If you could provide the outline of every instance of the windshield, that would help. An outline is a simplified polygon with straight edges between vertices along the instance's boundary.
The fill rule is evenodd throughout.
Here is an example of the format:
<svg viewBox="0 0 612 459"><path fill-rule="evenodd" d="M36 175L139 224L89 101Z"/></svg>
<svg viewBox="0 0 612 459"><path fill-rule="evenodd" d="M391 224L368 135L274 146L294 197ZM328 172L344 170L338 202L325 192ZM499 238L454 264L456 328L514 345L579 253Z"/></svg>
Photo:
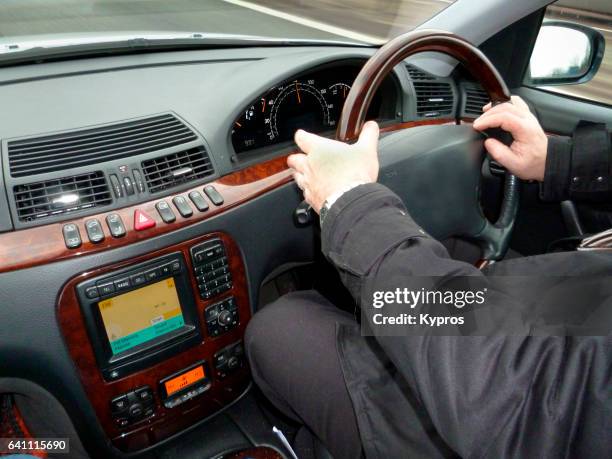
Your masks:
<svg viewBox="0 0 612 459"><path fill-rule="evenodd" d="M261 1L219 0L1 0L0 5L0 41L8 51L12 43L20 43L24 38L33 39L44 46L45 40L53 41L75 37L103 35L132 36L163 32L177 32L242 35L291 39L326 40L378 44L399 33L412 29L451 4L452 0L268 0Z"/></svg>

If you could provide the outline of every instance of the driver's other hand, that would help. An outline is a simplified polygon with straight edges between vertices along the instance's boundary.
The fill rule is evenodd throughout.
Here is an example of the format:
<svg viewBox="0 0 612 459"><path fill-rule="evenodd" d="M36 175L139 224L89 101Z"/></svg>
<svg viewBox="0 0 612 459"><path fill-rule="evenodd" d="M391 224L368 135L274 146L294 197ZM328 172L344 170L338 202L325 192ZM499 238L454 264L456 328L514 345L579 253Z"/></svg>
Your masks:
<svg viewBox="0 0 612 459"><path fill-rule="evenodd" d="M326 199L337 193L359 184L376 182L379 168L377 149L379 134L379 128L376 122L370 121L365 124L357 142L353 144L348 144L319 136L299 129L295 135L295 141L298 146L305 154L293 154L289 156L287 162L288 166L294 170L293 176L297 184L303 191L306 202L318 213Z"/></svg>
<svg viewBox="0 0 612 459"><path fill-rule="evenodd" d="M514 140L510 147L505 145L496 139L490 138L485 141L485 147L491 156L515 175L524 180L531 180L544 181L544 176L548 142L547 137L535 116L531 113L527 104L519 96L512 96L511 103L503 103L491 108L491 103L483 107L484 113L474 121L473 126L476 130L482 131L491 128L500 128L511 133Z"/></svg>

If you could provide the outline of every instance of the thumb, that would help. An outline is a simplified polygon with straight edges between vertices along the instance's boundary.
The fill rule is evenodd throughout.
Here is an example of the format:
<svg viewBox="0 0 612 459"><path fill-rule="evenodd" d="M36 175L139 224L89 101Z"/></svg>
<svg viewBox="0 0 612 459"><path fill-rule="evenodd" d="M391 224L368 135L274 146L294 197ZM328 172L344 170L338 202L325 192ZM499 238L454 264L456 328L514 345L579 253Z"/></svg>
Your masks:
<svg viewBox="0 0 612 459"><path fill-rule="evenodd" d="M493 138L489 138L484 143L485 147L489 153L494 159L505 167L511 172L515 172L519 168L520 164L518 156L507 146L498 140Z"/></svg>
<svg viewBox="0 0 612 459"><path fill-rule="evenodd" d="M379 128L378 124L374 121L368 121L363 127L361 132L357 143L367 151L377 151L379 136Z"/></svg>
<svg viewBox="0 0 612 459"><path fill-rule="evenodd" d="M311 153L321 138L314 134L305 131L301 129L296 131L294 138L295 142L300 149L306 154Z"/></svg>

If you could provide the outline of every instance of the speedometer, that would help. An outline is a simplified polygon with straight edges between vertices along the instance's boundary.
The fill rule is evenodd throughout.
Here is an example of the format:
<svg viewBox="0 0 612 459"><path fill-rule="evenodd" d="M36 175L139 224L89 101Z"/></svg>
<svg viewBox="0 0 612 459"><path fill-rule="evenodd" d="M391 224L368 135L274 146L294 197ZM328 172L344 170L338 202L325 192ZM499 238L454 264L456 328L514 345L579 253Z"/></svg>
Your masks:
<svg viewBox="0 0 612 459"><path fill-rule="evenodd" d="M268 101L271 106L270 127L270 140L282 141L292 139L296 129L302 129L313 132L320 132L330 127L330 117L327 103L320 91L308 82L304 83L297 80L279 88L279 93L277 97Z"/></svg>

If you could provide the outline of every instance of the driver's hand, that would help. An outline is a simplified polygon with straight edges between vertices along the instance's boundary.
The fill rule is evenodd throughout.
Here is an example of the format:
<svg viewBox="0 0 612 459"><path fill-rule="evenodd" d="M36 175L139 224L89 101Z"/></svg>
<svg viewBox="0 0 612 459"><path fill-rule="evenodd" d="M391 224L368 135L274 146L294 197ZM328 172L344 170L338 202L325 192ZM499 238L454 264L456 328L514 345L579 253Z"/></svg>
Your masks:
<svg viewBox="0 0 612 459"><path fill-rule="evenodd" d="M500 128L511 133L514 140L510 147L505 145L496 139L490 138L485 141L485 147L491 156L508 170L521 179L543 181L544 177L548 142L547 137L535 116L531 113L527 104L519 96L512 96L511 103L505 103L492 107L489 103L483 108L484 112L473 124L474 128L481 131L491 128Z"/></svg>
<svg viewBox="0 0 612 459"><path fill-rule="evenodd" d="M326 199L336 193L358 184L376 182L379 169L377 150L379 134L379 128L376 122L372 121L365 123L358 141L354 144L348 144L315 135L299 129L295 135L295 141L298 146L305 154L296 154L290 155L287 161L288 166L294 170L294 178L299 188L303 190L304 198L311 207L318 213Z"/></svg>

